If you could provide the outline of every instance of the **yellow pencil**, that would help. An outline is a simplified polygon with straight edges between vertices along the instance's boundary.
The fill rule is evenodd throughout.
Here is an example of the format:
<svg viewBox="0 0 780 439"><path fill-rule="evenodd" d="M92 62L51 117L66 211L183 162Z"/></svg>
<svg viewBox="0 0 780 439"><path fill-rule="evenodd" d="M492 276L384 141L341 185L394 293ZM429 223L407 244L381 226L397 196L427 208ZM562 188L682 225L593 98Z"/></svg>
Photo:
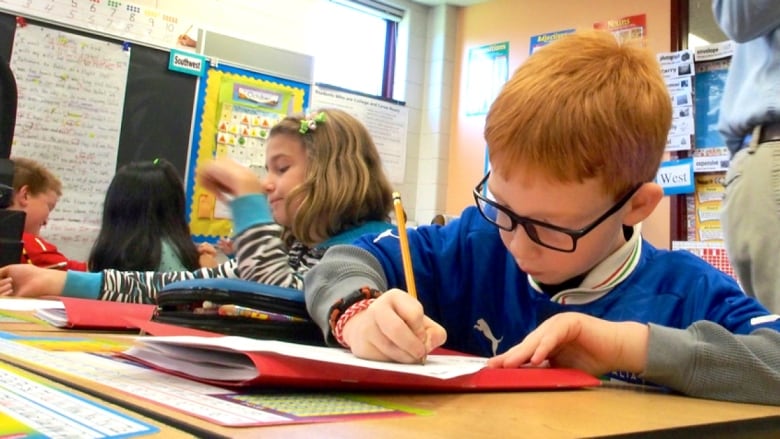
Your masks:
<svg viewBox="0 0 780 439"><path fill-rule="evenodd" d="M400 193L393 191L393 201L396 217L399 236L404 273L408 292L412 297L416 299L417 295L415 283L412 263L408 238L406 227L406 220L404 210L401 202Z"/></svg>
<svg viewBox="0 0 780 439"><path fill-rule="evenodd" d="M404 210L401 201L400 193L393 191L393 201L396 217L400 243L401 252L405 278L407 286L407 291L411 297L417 299L417 295L415 283L409 243L406 227L406 219ZM427 355L424 355L420 360L423 365L425 364ZM427 332L425 343L427 346Z"/></svg>

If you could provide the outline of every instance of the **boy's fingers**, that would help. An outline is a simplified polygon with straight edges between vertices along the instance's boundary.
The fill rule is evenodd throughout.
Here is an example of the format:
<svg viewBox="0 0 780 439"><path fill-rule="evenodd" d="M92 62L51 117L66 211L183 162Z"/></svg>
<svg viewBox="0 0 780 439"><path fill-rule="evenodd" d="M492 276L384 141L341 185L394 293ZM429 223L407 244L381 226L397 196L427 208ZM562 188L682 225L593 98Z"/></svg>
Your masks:
<svg viewBox="0 0 780 439"><path fill-rule="evenodd" d="M429 352L445 343L447 338L446 331L442 326L426 316L425 319L425 337L426 351Z"/></svg>
<svg viewBox="0 0 780 439"><path fill-rule="evenodd" d="M396 313L388 312L389 313L379 312L375 313L376 324L378 330L384 337L375 345L395 361L410 362L416 359L418 361L426 354L425 337L425 329L422 323L422 313L416 318L407 315L406 318L396 308ZM417 330L414 323L411 324L407 319L414 321L419 320L419 330Z"/></svg>

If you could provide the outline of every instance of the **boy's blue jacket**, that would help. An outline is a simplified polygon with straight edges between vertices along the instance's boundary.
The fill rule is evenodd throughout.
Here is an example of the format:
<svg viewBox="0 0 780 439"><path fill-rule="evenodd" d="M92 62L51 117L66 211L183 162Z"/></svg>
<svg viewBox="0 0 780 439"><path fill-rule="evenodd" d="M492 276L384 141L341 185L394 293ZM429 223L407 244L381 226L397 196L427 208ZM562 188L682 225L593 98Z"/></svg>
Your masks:
<svg viewBox="0 0 780 439"><path fill-rule="evenodd" d="M605 295L583 304L560 304L533 288L526 274L521 271L499 237L498 229L483 219L475 207L465 209L460 218L443 227L423 227L409 233L410 244L418 295L427 315L448 329L447 348L483 356L491 356L505 351L518 343L544 320L558 312L575 311L612 321L637 321L684 329L696 321L707 320L717 323L735 334L747 334L763 326L780 330L780 322L753 298L747 297L733 279L689 252L660 250L643 240L638 264L630 275ZM388 231L376 236L365 236L354 243L374 255L382 265L389 287L406 289L397 233Z"/></svg>

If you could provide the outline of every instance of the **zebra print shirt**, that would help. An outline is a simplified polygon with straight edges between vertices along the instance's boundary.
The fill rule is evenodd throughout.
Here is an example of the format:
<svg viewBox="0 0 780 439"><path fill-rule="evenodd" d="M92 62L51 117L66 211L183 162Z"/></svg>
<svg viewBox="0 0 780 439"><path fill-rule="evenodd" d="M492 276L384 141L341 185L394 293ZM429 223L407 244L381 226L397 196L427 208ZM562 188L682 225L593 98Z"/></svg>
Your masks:
<svg viewBox="0 0 780 439"><path fill-rule="evenodd" d="M156 303L156 295L165 285L177 281L198 278L238 278L303 290L303 276L324 254L325 248L310 248L298 242L293 243L288 250L281 239L282 228L277 224L263 224L250 228L236 237L237 259L232 259L214 268L203 268L195 271L163 272L141 272L109 270L103 270L103 282L99 299L123 302L142 303Z"/></svg>

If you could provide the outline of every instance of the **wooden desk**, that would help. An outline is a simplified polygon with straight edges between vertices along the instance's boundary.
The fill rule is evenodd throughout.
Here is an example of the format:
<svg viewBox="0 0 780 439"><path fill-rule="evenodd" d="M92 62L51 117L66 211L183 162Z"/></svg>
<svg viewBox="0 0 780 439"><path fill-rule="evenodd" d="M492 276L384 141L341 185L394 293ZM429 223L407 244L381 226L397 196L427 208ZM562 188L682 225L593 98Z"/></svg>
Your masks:
<svg viewBox="0 0 780 439"><path fill-rule="evenodd" d="M256 437L261 433L264 438L305 439L313 437L367 438L443 438L466 437L476 438L515 437L566 438L632 434L657 430L660 438L673 433L678 437L741 437L774 437L780 430L780 407L710 401L638 389L605 387L579 390L499 393L451 394L374 394L381 400L430 411L433 415L345 422L244 428L221 427L171 409L125 395L117 396L115 390L91 381L53 375L33 369L37 373L164 423L200 436L206 432L231 438Z"/></svg>
<svg viewBox="0 0 780 439"><path fill-rule="evenodd" d="M379 399L429 411L433 415L330 423L304 424L248 428L232 428L222 427L146 401L124 395L115 396L115 390L87 380L76 380L36 370L40 374L152 418L200 436L215 435L233 438L254 437L293 439L297 438L330 437L363 439L402 438L406 439L425 438L486 437L561 438L607 436L632 437L751 437L775 437L780 435L780 407L722 402L685 397L632 387L614 386L578 390L461 394L378 394ZM91 333L58 330L60 335L112 337L104 333ZM127 335L117 335L116 339L126 339ZM5 359L14 364L20 364L15 359Z"/></svg>

